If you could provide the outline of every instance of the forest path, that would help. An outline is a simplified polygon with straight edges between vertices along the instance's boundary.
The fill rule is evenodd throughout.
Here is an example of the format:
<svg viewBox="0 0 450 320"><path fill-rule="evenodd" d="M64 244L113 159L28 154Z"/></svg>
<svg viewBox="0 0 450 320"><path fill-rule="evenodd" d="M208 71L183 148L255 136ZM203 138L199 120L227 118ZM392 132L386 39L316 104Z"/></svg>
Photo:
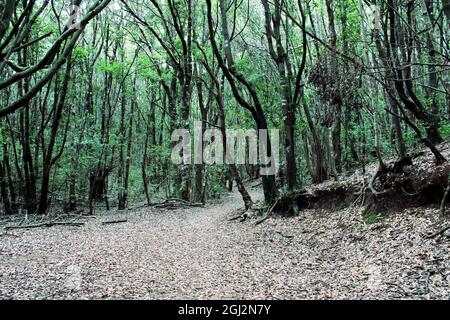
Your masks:
<svg viewBox="0 0 450 320"><path fill-rule="evenodd" d="M331 212L308 210L301 213L299 217L271 219L256 227L252 221L241 222L228 220L243 204L236 190L217 202L206 207L172 211L146 208L124 213L129 222L102 226L101 221L118 218L111 214L89 219L83 227L56 227L9 231L0 238L0 298L65 299L197 299L348 298L449 298L449 290L448 241L447 235L424 240L423 234L442 226L442 221L436 221L436 210L431 209L410 211L386 218L379 224L368 226L363 223L356 209ZM261 190L249 189L255 201L262 198Z"/></svg>

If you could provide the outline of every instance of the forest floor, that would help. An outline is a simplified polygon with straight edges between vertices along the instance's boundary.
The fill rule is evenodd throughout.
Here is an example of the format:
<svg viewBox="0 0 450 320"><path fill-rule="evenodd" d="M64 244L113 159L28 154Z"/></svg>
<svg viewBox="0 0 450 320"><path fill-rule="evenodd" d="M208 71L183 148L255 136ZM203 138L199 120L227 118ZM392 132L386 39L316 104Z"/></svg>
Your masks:
<svg viewBox="0 0 450 320"><path fill-rule="evenodd" d="M243 222L229 221L243 205L237 191L203 208L171 210L143 207L121 213L104 213L92 218L85 218L83 226L58 226L29 229L5 230L0 235L0 299L283 299L383 299L387 298L408 299L450 298L449 238L450 230L432 236L449 225L449 219L441 217L435 208L418 208L387 215L377 222L369 225L363 221L359 208L355 207L332 211L316 210L304 210L295 218L272 218L257 226L254 218ZM262 192L257 188L248 188L254 199L261 200ZM101 223L121 218L127 222L105 225Z"/></svg>

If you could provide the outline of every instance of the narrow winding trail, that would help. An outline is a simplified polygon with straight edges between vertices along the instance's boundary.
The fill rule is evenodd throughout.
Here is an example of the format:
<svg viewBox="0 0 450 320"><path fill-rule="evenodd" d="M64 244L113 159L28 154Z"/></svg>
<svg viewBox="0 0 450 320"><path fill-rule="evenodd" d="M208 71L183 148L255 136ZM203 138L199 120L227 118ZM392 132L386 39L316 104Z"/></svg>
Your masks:
<svg viewBox="0 0 450 320"><path fill-rule="evenodd" d="M252 221L241 222L228 220L242 204L238 193L234 192L218 202L205 207L173 211L144 208L126 213L128 222L102 226L101 222L112 218L111 214L88 219L83 227L58 227L8 231L0 237L0 298L54 299L245 299L366 298L449 298L449 250L448 234L426 240L423 235L446 222L439 221L435 209L419 209L384 218L382 223L370 226L365 225L356 209L349 209L338 212L304 211L299 217L271 219L256 227ZM254 199L261 199L261 190L250 189Z"/></svg>

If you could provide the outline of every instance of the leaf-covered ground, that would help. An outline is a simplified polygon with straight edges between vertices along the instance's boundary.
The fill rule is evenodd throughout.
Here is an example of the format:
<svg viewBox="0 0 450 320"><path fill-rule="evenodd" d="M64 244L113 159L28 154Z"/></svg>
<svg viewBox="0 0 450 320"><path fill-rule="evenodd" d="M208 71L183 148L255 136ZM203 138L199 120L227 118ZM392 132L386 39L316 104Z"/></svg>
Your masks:
<svg viewBox="0 0 450 320"><path fill-rule="evenodd" d="M416 209L390 215L371 225L365 223L357 207L333 212L307 210L300 213L299 217L270 219L255 227L254 219L243 222L228 221L242 205L238 193L232 193L221 201L206 207L172 211L146 208L85 219L85 225L80 227L62 226L2 231L0 238L0 299L248 299L403 298L450 298L449 245L449 230L431 238L426 237L448 226L450 220L441 218L435 209ZM127 223L103 225L102 221L120 218L127 218ZM253 189L253 197L260 200L262 192Z"/></svg>

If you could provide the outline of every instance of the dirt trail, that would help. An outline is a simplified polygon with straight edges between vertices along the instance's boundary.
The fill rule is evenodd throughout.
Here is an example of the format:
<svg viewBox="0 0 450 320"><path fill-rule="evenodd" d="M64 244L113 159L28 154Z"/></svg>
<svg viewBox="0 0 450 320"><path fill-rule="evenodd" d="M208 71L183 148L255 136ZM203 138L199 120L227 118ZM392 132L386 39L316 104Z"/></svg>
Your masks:
<svg viewBox="0 0 450 320"><path fill-rule="evenodd" d="M339 212L305 211L293 219L271 219L256 227L251 220L243 223L227 221L242 204L238 193L234 192L217 203L201 208L171 211L145 208L124 214L129 222L102 226L101 221L110 220L113 216L100 216L95 219L88 219L85 225L79 228L63 226L25 230L12 230L0 237L0 298L51 299L207 299L212 298L223 299L383 298L437 298L446 299L450 297L449 284L448 233L426 240L423 235L437 230L449 222L438 220L437 209L419 209L384 218L380 223L369 226L364 224L357 209L344 209ZM250 190L254 199L261 199L261 190Z"/></svg>

